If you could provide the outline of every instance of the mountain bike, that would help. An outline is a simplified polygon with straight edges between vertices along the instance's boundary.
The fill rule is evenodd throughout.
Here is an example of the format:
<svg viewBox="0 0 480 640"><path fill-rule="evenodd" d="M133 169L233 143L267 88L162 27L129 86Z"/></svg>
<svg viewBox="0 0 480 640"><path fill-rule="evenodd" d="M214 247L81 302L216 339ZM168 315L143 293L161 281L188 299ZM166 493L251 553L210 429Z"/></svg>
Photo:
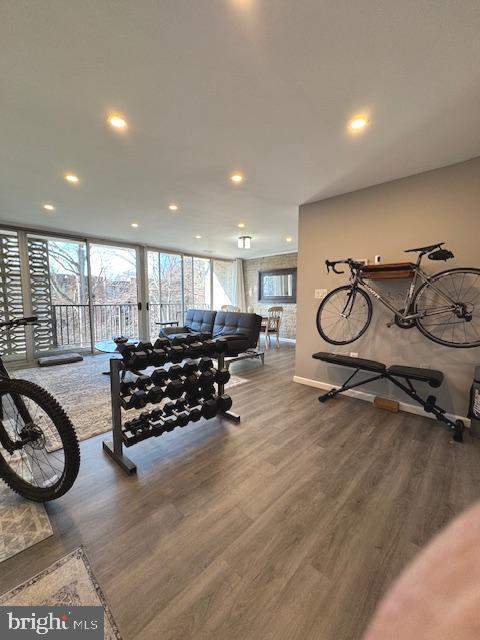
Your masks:
<svg viewBox="0 0 480 640"><path fill-rule="evenodd" d="M454 268L429 275L420 268L425 254L432 260L447 260L454 257L452 252L442 247L445 243L437 244L406 250L407 253L418 253L416 263L410 266L413 273L412 281L406 295L403 308L397 309L383 296L365 281L365 265L350 258L333 261L326 260L327 272L345 273L335 265L346 264L350 270L350 283L332 290L323 300L319 307L316 319L317 328L323 340L336 345L347 345L359 339L369 327L372 317L372 302L368 293L394 313L393 320L386 325L405 329L418 328L425 337L446 347L467 348L480 346L480 268Z"/></svg>
<svg viewBox="0 0 480 640"><path fill-rule="evenodd" d="M78 440L72 423L58 402L44 389L30 381L11 378L0 356L0 476L11 489L28 499L40 502L52 500L64 495L72 486L78 474L80 462L80 453ZM0 329L11 330L17 327L36 323L37 317L15 319L0 323Z"/></svg>

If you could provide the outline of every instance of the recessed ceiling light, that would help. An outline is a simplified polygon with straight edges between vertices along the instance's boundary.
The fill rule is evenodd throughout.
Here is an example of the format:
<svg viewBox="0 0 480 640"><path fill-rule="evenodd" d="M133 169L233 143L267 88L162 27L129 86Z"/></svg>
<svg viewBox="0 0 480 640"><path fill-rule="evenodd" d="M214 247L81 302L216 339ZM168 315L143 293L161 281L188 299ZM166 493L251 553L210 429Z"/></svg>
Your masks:
<svg viewBox="0 0 480 640"><path fill-rule="evenodd" d="M292 237L289 236L285 238L286 242L292 242L293 238L292 240Z"/></svg>
<svg viewBox="0 0 480 640"><path fill-rule="evenodd" d="M195 239L200 239L203 237L200 235L195 235Z"/></svg>
<svg viewBox="0 0 480 640"><path fill-rule="evenodd" d="M235 183L240 183L242 182L244 178L242 174L238 173L235 173L230 176L231 181Z"/></svg>
<svg viewBox="0 0 480 640"><path fill-rule="evenodd" d="M110 125L112 127L119 130L125 130L128 126L127 122L125 118L118 114L110 114L108 117L108 122Z"/></svg>
<svg viewBox="0 0 480 640"><path fill-rule="evenodd" d="M45 210L50 211L54 211L55 209L55 207L51 204L44 204L43 207Z"/></svg>
<svg viewBox="0 0 480 640"><path fill-rule="evenodd" d="M177 211L178 209L178 205L174 203L172 203L168 205L169 210L172 211Z"/></svg>
<svg viewBox="0 0 480 640"><path fill-rule="evenodd" d="M362 115L358 115L351 119L351 120L349 125L352 130L361 130L361 129L365 128L368 123L368 119L366 116Z"/></svg>
<svg viewBox="0 0 480 640"><path fill-rule="evenodd" d="M245 223L240 223L236 226L238 226L238 228L245 228Z"/></svg>
<svg viewBox="0 0 480 640"><path fill-rule="evenodd" d="M131 223L131 227L136 228L140 227L139 226L139 224L137 223Z"/></svg>
<svg viewBox="0 0 480 640"><path fill-rule="evenodd" d="M79 182L79 177L74 174L67 173L64 177L67 181L73 184Z"/></svg>

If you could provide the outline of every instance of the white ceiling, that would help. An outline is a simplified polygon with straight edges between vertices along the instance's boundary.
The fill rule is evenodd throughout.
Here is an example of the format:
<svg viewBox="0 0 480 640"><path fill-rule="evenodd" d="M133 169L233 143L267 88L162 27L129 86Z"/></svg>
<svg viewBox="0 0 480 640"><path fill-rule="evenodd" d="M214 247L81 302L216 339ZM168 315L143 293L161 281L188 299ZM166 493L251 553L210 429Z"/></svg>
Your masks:
<svg viewBox="0 0 480 640"><path fill-rule="evenodd" d="M1 161L0 188L0 220L145 243L220 256L253 256L295 249L299 204L480 155L480 4L478 0L81 0L0 0ZM127 135L118 135L105 125L105 113L112 110L124 113L131 124ZM372 124L361 136L351 137L345 126L351 114L368 112ZM249 253L235 248L240 220L254 239ZM61 179L65 171L77 172L82 181L74 188ZM231 185L228 175L238 169L247 176L242 186ZM45 202L55 203L56 214L46 214L40 206ZM171 215L166 206L172 201L179 202L180 212ZM132 220L141 224L137 231L129 227ZM292 235L295 242L286 244L285 236Z"/></svg>

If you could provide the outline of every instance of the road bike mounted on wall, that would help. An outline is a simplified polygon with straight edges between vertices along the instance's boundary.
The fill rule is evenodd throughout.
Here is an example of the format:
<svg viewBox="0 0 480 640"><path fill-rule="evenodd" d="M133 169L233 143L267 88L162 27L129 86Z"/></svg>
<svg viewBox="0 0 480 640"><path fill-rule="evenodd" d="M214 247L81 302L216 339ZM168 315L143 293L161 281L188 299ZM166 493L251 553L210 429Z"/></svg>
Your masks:
<svg viewBox="0 0 480 640"><path fill-rule="evenodd" d="M363 270L366 265L351 258L333 261L326 260L327 273L332 269L334 273L341 274L345 272L336 268L337 264L347 264L350 270L350 283L332 290L323 300L318 309L316 320L317 328L322 338L331 344L342 345L354 342L366 332L372 319L372 306L371 295L385 306L394 314L394 318L386 326L396 325L403 329L418 328L428 339L445 346L459 348L480 347L480 268L454 268L429 275L422 270L421 261L426 254L430 260L447 260L453 258L453 253L443 247L444 242L431 245L407 250L418 254L416 263L411 266L413 274L412 281L406 295L403 308L398 309L387 299L365 281Z"/></svg>
<svg viewBox="0 0 480 640"><path fill-rule="evenodd" d="M0 476L11 489L28 499L41 502L52 500L63 495L71 488L78 474L80 462L80 452L77 436L70 420L60 405L46 390L28 380L12 379L0 356ZM0 329L11 330L17 327L36 323L37 317L28 317L0 323Z"/></svg>

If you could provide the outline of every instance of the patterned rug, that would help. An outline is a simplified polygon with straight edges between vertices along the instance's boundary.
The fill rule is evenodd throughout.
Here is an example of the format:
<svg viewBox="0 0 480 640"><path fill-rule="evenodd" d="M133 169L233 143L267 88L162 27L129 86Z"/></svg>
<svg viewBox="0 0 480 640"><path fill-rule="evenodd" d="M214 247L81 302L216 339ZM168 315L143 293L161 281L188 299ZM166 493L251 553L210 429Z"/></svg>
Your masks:
<svg viewBox="0 0 480 640"><path fill-rule="evenodd" d="M53 535L52 527L43 504L27 501L12 491L0 479L0 562Z"/></svg>
<svg viewBox="0 0 480 640"><path fill-rule="evenodd" d="M104 612L105 631L104 636L105 640L121 640L121 636L104 595L95 578L83 548L79 548L65 556L42 572L20 585L0 596L0 605L15 606L103 606Z"/></svg>
<svg viewBox="0 0 480 640"><path fill-rule="evenodd" d="M101 354L93 356L86 356L82 362L53 366L45 368L37 367L16 370L12 372L12 377L27 379L45 388L57 399L67 412L76 430L79 440L84 440L111 430L110 377L101 373L109 370L110 354ZM248 381L243 378L232 375L226 387L228 389ZM128 411L129 418L134 418L136 411Z"/></svg>

